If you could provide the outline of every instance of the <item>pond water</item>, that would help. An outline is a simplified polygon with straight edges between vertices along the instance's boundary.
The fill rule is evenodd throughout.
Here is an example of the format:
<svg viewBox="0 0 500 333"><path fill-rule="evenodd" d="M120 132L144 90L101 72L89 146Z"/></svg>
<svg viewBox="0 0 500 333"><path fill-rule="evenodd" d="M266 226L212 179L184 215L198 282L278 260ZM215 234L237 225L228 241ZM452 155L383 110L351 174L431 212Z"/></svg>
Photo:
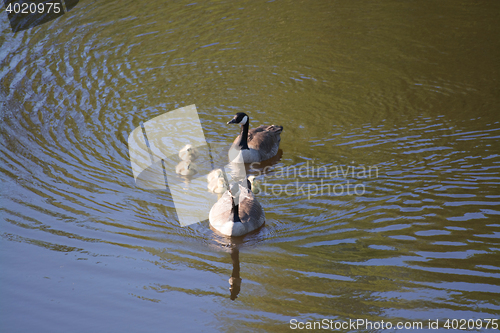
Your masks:
<svg viewBox="0 0 500 333"><path fill-rule="evenodd" d="M478 320L500 318L500 119L499 114L500 2L478 0L473 2L439 1L272 1L192 2L81 0L72 10L57 19L13 34L5 11L0 14L0 178L1 182L0 239L0 326L2 332L283 332L293 328L292 322L368 320L395 323L438 321L442 329L447 319ZM229 240L212 232L207 220L181 228L169 190L143 190L134 182L127 141L129 134L142 123L169 111L195 103L207 142L233 142L239 128L225 124L238 112L247 112L252 126L276 124L284 126L279 154L266 169L255 169L263 189L257 197L266 212L265 227L242 239ZM228 279L239 276L243 279L236 299L232 300ZM345 330L379 331L376 326Z"/></svg>

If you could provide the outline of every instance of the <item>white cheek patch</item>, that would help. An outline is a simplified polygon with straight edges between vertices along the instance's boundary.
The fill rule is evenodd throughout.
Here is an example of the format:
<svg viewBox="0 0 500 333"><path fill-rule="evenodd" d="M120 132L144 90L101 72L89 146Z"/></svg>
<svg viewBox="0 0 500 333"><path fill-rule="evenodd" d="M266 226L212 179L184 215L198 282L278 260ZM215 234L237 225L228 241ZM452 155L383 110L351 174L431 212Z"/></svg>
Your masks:
<svg viewBox="0 0 500 333"><path fill-rule="evenodd" d="M244 116L244 117L240 123L241 125L245 125L246 124L248 120L248 116Z"/></svg>

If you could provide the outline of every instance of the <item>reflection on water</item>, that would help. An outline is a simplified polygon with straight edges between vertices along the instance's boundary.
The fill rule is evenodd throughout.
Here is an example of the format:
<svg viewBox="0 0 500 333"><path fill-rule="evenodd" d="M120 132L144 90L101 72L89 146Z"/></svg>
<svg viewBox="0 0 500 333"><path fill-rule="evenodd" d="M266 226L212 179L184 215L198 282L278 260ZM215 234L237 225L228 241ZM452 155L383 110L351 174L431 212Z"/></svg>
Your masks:
<svg viewBox="0 0 500 333"><path fill-rule="evenodd" d="M266 227L265 225L260 228L246 235L239 237L229 237L220 235L216 233L212 235L214 243L218 245L216 248L225 252L229 252L232 265L232 269L229 281L230 300L235 300L241 291L242 279L240 275L240 248L244 248L250 246L252 246L264 241L266 234L264 231Z"/></svg>
<svg viewBox="0 0 500 333"><path fill-rule="evenodd" d="M5 331L69 332L80 331L184 331L188 322L195 330L280 332L288 329L290 319L309 320L333 319L406 320L495 318L499 313L500 159L497 76L499 3L483 1L471 3L394 1L346 3L336 1L239 3L124 2L80 1L70 12L42 25L12 34L6 13L0 16L0 179L1 183L0 250L0 320ZM236 245L211 231L207 219L181 228L171 192L163 188L151 190L137 186L131 166L128 142L129 134L144 123L171 110L194 104L198 107L199 120L214 161L219 153L227 164L227 152L212 146L229 147L237 134L225 122L238 111L248 113L254 126L273 123L284 125L279 156L269 163L247 168L261 182L262 192L257 196L266 214L265 226ZM242 284L236 300L229 298L227 278L237 276L228 252L239 253ZM371 177L342 172L351 167L378 168ZM362 184L365 192L360 195L339 191L349 185ZM179 186L189 186L175 172L178 148L170 168ZM203 175L203 195L210 194ZM281 172L302 169L301 175ZM207 165L207 171L224 165Z"/></svg>
<svg viewBox="0 0 500 333"><path fill-rule="evenodd" d="M232 248L231 251L231 258L233 267L230 279L229 278L230 288L230 296L231 300L235 300L240 292L242 279L240 277L240 270L239 253L239 249L237 248Z"/></svg>

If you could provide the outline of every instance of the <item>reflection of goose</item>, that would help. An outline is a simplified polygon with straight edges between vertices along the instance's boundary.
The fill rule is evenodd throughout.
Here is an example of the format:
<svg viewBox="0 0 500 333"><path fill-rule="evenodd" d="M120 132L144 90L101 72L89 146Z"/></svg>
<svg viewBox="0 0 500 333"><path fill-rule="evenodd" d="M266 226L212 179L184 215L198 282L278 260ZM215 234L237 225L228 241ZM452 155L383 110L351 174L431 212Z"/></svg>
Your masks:
<svg viewBox="0 0 500 333"><path fill-rule="evenodd" d="M186 176L190 176L196 174L197 172L197 168L196 164L189 160L187 161L181 161L176 167L176 173L180 175Z"/></svg>
<svg viewBox="0 0 500 333"><path fill-rule="evenodd" d="M233 143L232 149L240 150L242 154L245 163L260 162L272 158L278 151L280 140L281 140L280 135L284 127L275 125L267 126L263 125L249 130L249 117L244 113L237 113L232 120L226 124L241 124L241 129L240 134Z"/></svg>
<svg viewBox="0 0 500 333"><path fill-rule="evenodd" d="M231 300L235 300L240 292L242 279L240 277L239 251L239 249L237 248L232 248L231 251L231 256L233 267L232 273L230 279L229 278L230 288L230 294L231 292L230 298Z"/></svg>
<svg viewBox="0 0 500 333"><path fill-rule="evenodd" d="M245 237L231 237L233 238L222 237L217 233L212 234L215 248L219 251L230 252L230 255L232 263L232 271L229 280L230 299L235 300L240 293L242 285L242 279L240 276L240 249L245 246L251 246L263 240L263 234L259 232L255 232Z"/></svg>
<svg viewBox="0 0 500 333"><path fill-rule="evenodd" d="M198 156L198 152L196 148L195 148L190 144L186 144L179 152L179 156L183 161L194 160Z"/></svg>
<svg viewBox="0 0 500 333"><path fill-rule="evenodd" d="M241 236L257 229L263 225L265 221L265 215L261 206L254 196L251 190L235 182L213 206L210 211L209 216L210 225L216 230L222 234L228 236Z"/></svg>

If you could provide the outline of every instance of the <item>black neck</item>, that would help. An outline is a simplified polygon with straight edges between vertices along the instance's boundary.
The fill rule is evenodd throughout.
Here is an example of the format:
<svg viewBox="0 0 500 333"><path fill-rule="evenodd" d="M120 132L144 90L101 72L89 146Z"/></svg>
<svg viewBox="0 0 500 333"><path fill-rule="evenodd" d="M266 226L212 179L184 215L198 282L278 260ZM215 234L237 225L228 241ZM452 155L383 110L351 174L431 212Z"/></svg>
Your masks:
<svg viewBox="0 0 500 333"><path fill-rule="evenodd" d="M238 143L238 146L240 150L249 149L247 142L248 136L249 125L249 121L247 118L247 122L243 125L241 127L240 135L240 139Z"/></svg>
<svg viewBox="0 0 500 333"><path fill-rule="evenodd" d="M238 211L239 209L239 205L236 205L234 202L234 198L230 198L232 199L232 211L231 211L233 219L233 222L241 222L240 218L239 217Z"/></svg>

